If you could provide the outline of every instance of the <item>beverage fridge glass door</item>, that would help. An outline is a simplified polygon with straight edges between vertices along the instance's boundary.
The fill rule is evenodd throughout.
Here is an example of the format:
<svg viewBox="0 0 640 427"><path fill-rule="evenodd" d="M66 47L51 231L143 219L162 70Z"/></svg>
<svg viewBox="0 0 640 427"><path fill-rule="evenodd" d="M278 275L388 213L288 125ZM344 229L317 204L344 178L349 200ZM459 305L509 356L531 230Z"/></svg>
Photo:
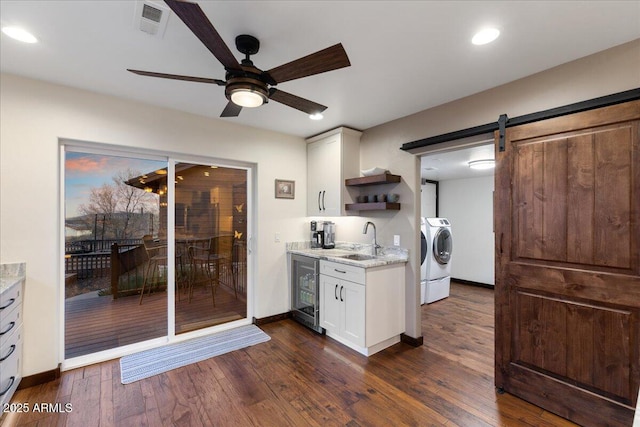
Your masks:
<svg viewBox="0 0 640 427"><path fill-rule="evenodd" d="M291 281L292 286L291 298L292 314L295 319L317 331L321 332L321 328L319 328L319 298L318 285L319 263L317 259L300 255L293 254L291 257L291 264L292 268Z"/></svg>

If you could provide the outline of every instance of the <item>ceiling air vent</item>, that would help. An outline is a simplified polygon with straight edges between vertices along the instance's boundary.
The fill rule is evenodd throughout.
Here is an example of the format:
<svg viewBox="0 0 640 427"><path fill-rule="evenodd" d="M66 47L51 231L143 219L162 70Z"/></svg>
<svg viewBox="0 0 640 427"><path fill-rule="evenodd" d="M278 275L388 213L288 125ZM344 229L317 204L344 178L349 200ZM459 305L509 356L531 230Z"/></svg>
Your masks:
<svg viewBox="0 0 640 427"><path fill-rule="evenodd" d="M157 3L150 1L138 1L136 4L136 8L134 24L136 29L146 33L160 38L163 37L166 27L170 10L167 8Z"/></svg>

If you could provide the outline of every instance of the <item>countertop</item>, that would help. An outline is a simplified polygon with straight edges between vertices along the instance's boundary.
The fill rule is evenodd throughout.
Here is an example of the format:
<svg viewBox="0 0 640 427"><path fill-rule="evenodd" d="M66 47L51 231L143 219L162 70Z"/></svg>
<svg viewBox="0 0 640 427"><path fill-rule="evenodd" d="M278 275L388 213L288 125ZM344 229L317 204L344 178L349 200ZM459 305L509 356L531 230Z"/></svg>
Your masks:
<svg viewBox="0 0 640 427"><path fill-rule="evenodd" d="M8 263L6 264L0 264L0 294L15 284L25 279L25 263Z"/></svg>
<svg viewBox="0 0 640 427"><path fill-rule="evenodd" d="M345 255L356 254L371 255L371 245L366 245L355 243L338 242L335 249L310 248L309 242L293 242L287 244L287 252L302 255L324 260L365 268L377 267L408 262L408 250L397 247L385 247L378 249L378 255L374 259L366 260L354 260L341 257Z"/></svg>

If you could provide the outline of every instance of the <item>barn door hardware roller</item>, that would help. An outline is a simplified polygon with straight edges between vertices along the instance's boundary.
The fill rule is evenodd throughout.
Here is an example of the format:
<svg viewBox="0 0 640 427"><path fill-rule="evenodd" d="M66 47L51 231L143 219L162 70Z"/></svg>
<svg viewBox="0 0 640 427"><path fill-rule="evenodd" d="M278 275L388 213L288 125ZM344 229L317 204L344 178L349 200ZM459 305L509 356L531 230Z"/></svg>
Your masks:
<svg viewBox="0 0 640 427"><path fill-rule="evenodd" d="M498 120L499 132L499 151L501 152L505 151L505 134L506 124L508 120L508 116L505 114L500 115L500 116Z"/></svg>

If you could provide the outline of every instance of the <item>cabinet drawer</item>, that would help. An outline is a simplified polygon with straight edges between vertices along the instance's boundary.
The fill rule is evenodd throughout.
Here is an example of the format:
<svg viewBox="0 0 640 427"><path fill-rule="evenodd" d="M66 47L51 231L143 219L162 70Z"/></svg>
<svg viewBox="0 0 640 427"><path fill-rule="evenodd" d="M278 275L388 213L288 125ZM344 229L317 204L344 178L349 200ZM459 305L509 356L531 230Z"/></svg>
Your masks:
<svg viewBox="0 0 640 427"><path fill-rule="evenodd" d="M9 335L9 339L0 348L0 402L8 402L11 396L16 389L21 379L22 339L22 329L20 326L17 331Z"/></svg>
<svg viewBox="0 0 640 427"><path fill-rule="evenodd" d="M320 273L329 276L361 284L365 284L365 269L361 267L357 267L345 264L329 261L320 260Z"/></svg>
<svg viewBox="0 0 640 427"><path fill-rule="evenodd" d="M0 319L0 348L3 347L12 334L14 334L22 324L22 304L17 304L16 306L12 305L7 313L3 313L3 315Z"/></svg>
<svg viewBox="0 0 640 427"><path fill-rule="evenodd" d="M17 306L21 304L22 300L22 296L21 292L22 288L21 283L23 282L18 282L0 294L0 325L3 318Z"/></svg>

